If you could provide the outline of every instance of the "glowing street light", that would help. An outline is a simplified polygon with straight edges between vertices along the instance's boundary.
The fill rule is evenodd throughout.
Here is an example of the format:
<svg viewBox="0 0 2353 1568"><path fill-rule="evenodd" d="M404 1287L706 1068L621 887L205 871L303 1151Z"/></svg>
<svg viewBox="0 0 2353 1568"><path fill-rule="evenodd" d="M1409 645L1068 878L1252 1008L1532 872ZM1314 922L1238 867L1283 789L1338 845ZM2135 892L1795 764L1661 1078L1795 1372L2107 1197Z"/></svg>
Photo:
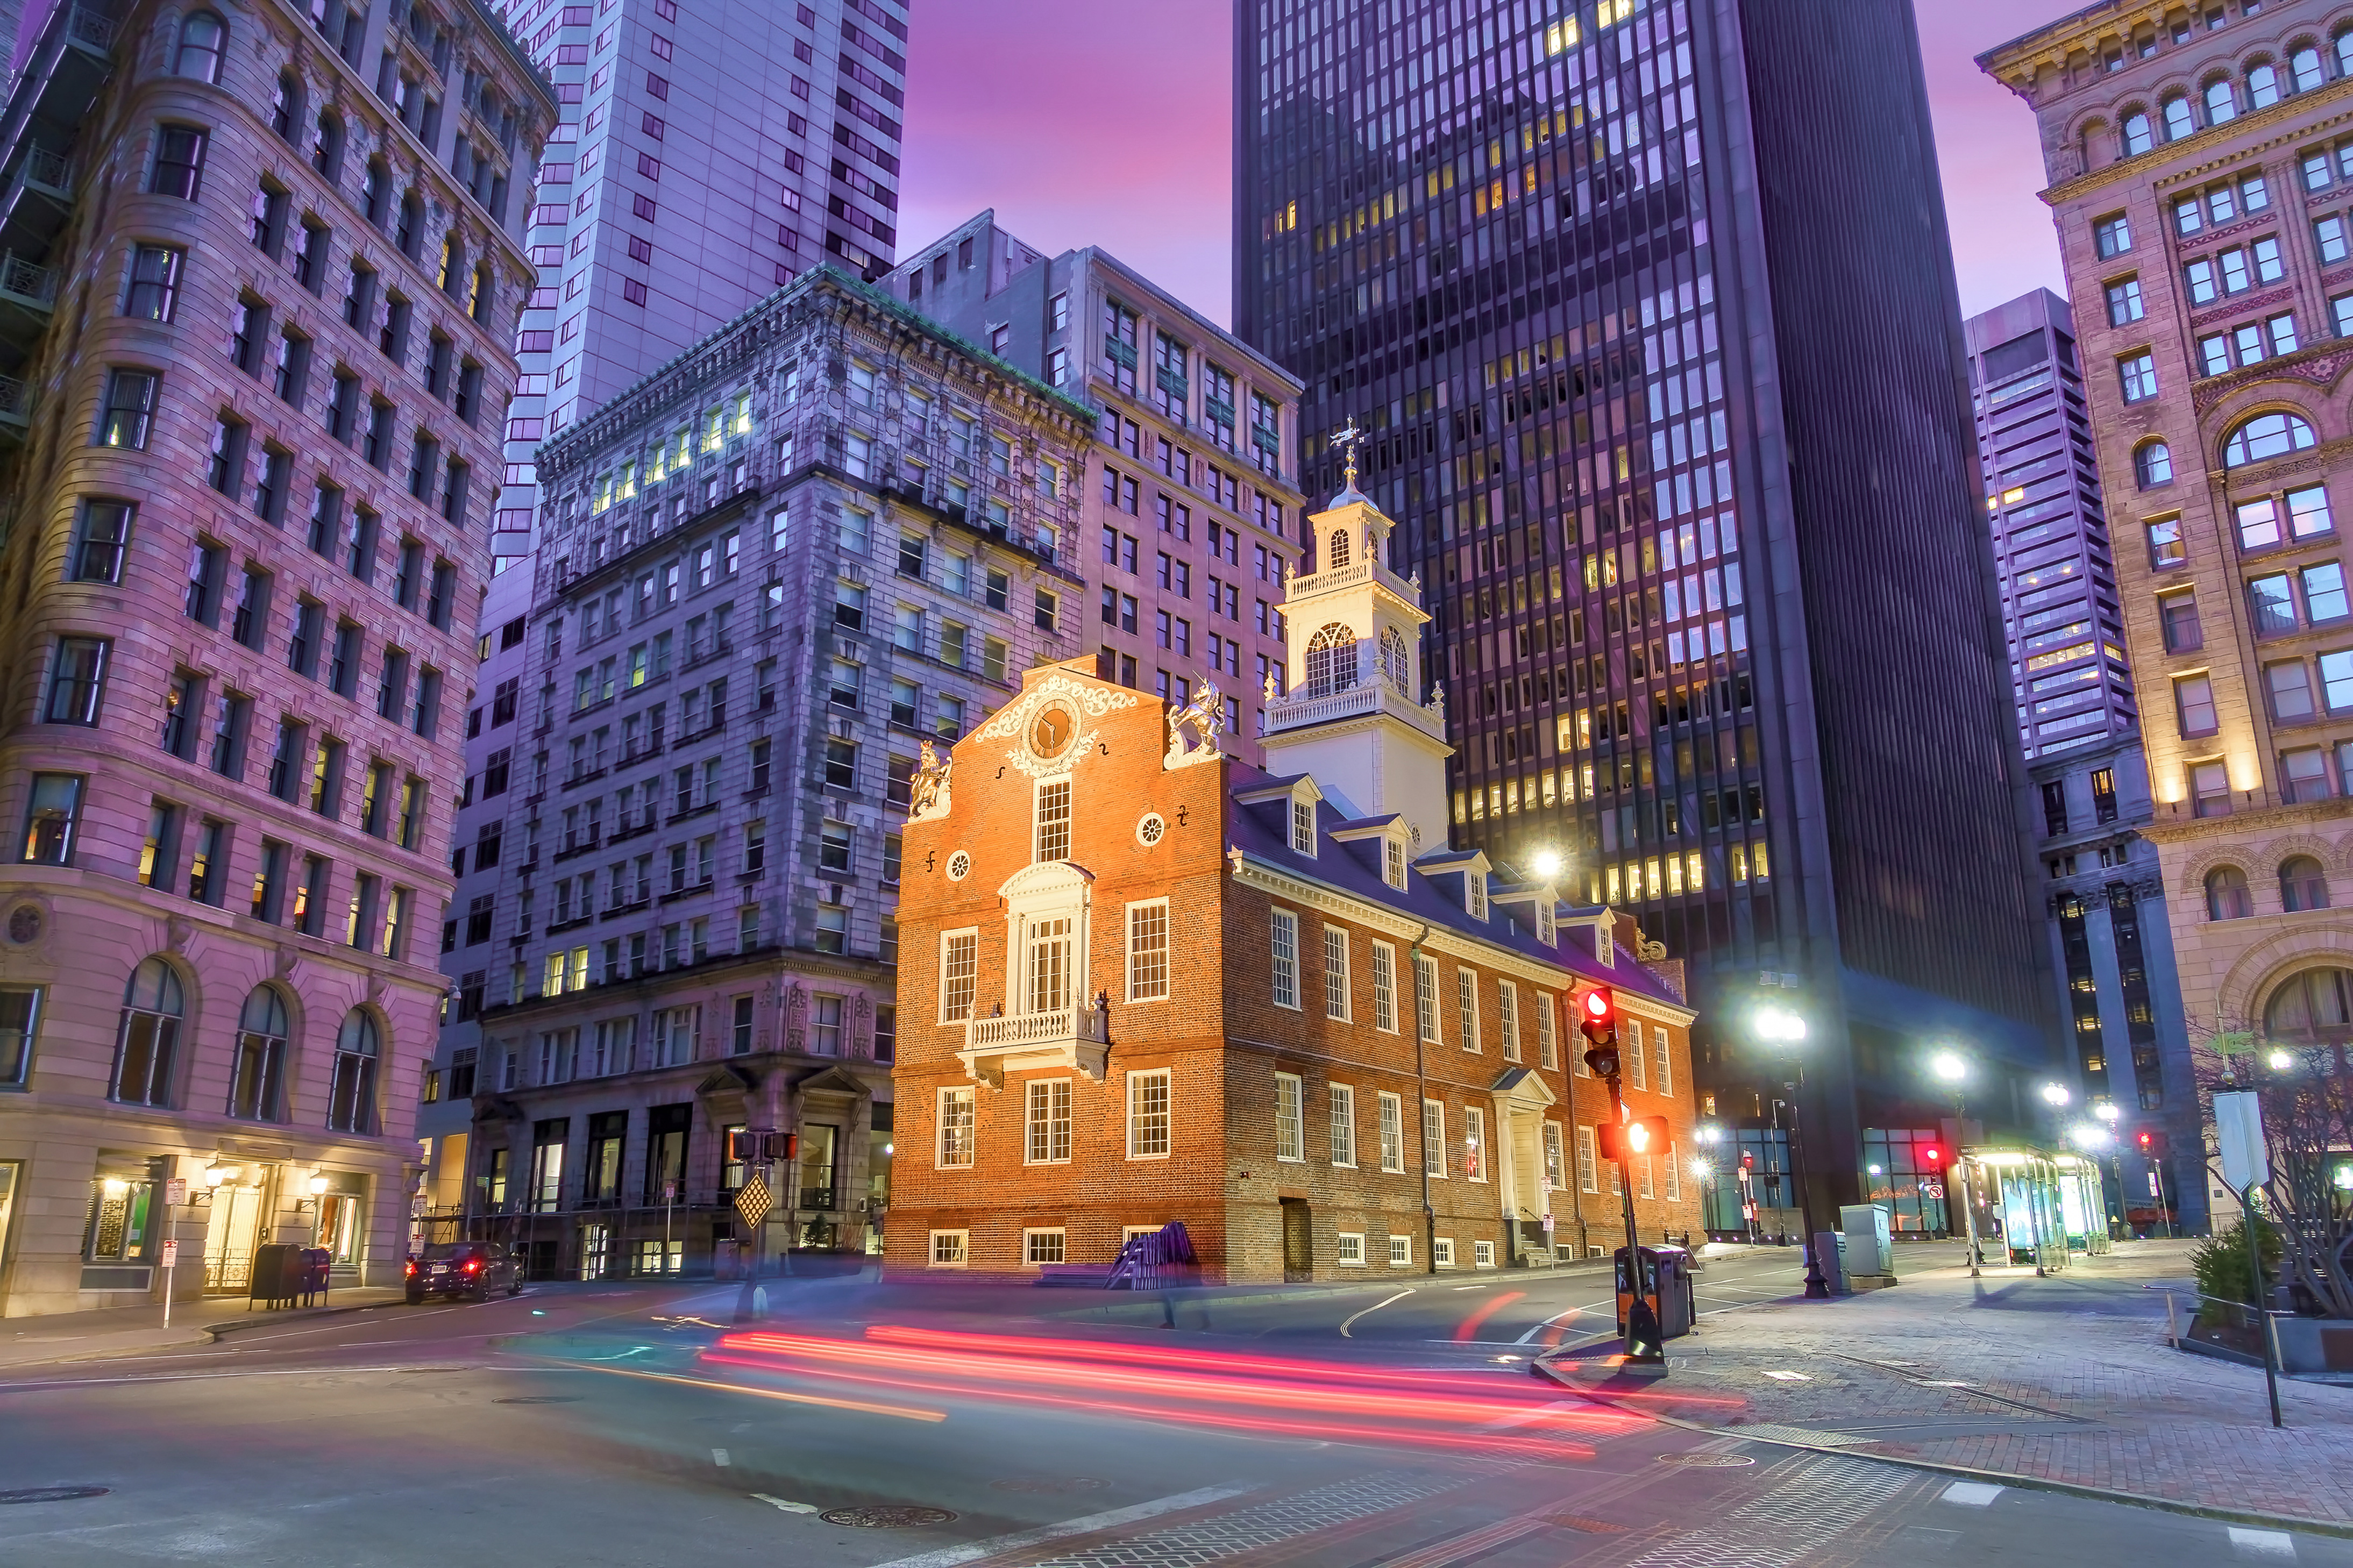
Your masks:
<svg viewBox="0 0 2353 1568"><path fill-rule="evenodd" d="M1808 1036L1807 1025L1802 1017L1779 1008L1767 1006L1758 1010L1754 1021L1757 1033L1761 1038L1791 1043L1803 1041Z"/></svg>
<svg viewBox="0 0 2353 1568"><path fill-rule="evenodd" d="M1938 1051L1928 1062L1933 1075L1950 1088L1956 1107L1956 1145L1960 1143L1965 1133L1966 1113L1964 1087L1969 1076L1969 1062L1955 1051ZM1978 1278L1980 1268L1968 1164L1964 1152L1957 1146L1954 1154L1960 1176L1961 1194L1969 1275Z"/></svg>
<svg viewBox="0 0 2353 1568"><path fill-rule="evenodd" d="M2108 1147L2113 1142L2113 1133L2105 1127L2090 1123L2082 1123L2069 1129L2068 1139L2080 1148L2095 1151Z"/></svg>
<svg viewBox="0 0 2353 1568"><path fill-rule="evenodd" d="M1932 1072L1940 1079L1957 1086L1966 1080L1968 1076L1968 1066L1966 1060L1954 1052L1943 1050L1932 1058L1930 1064Z"/></svg>
<svg viewBox="0 0 2353 1568"><path fill-rule="evenodd" d="M2063 1107L2070 1103L2072 1097L2070 1090L2063 1085L2056 1082L2047 1082L2042 1086L2040 1092L2042 1099L2052 1107Z"/></svg>
<svg viewBox="0 0 2353 1568"><path fill-rule="evenodd" d="M2103 1100L2093 1107L2093 1113L2104 1122L2107 1123L2111 1129L2120 1116L2120 1110L2111 1101Z"/></svg>
<svg viewBox="0 0 2353 1568"><path fill-rule="evenodd" d="M1540 879L1550 881L1556 878L1563 869L1564 864L1562 857L1555 850L1546 847L1536 852L1533 858L1533 868Z"/></svg>
<svg viewBox="0 0 2353 1568"><path fill-rule="evenodd" d="M2274 1070L2284 1072L2291 1069L2295 1064L2295 1059L2289 1051L2275 1047L2269 1052L2266 1058L2267 1065Z"/></svg>

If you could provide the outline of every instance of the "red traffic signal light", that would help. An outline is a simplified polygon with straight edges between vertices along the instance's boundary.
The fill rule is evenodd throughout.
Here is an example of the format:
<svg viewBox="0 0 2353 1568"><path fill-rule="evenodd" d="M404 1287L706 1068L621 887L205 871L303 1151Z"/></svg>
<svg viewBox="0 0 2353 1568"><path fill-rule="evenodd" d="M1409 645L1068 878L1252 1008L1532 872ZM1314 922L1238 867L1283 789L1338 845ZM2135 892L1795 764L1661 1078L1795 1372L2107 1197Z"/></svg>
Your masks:
<svg viewBox="0 0 2353 1568"><path fill-rule="evenodd" d="M2137 1135L2137 1143L2139 1150L2145 1156L2154 1152L2155 1134L2147 1130L2142 1130Z"/></svg>
<svg viewBox="0 0 2353 1568"><path fill-rule="evenodd" d="M1604 1159L1622 1162L1636 1156L1665 1153L1669 1147L1671 1134L1666 1117L1651 1116L1632 1119L1623 1123L1602 1123L1596 1129L1599 1150Z"/></svg>
<svg viewBox="0 0 2353 1568"><path fill-rule="evenodd" d="M1940 1169L1943 1164L1942 1152L1937 1146L1924 1146L1920 1151L1921 1159L1928 1169Z"/></svg>
<svg viewBox="0 0 2353 1568"><path fill-rule="evenodd" d="M1616 1012L1613 994L1608 987L1594 987L1585 993L1580 1005L1580 1029L1587 1038L1597 1045L1604 1042L1605 1038L1615 1039Z"/></svg>
<svg viewBox="0 0 2353 1568"><path fill-rule="evenodd" d="M1745 1170L1753 1170L1757 1159L1753 1152L1744 1152L1740 1156L1740 1165Z"/></svg>

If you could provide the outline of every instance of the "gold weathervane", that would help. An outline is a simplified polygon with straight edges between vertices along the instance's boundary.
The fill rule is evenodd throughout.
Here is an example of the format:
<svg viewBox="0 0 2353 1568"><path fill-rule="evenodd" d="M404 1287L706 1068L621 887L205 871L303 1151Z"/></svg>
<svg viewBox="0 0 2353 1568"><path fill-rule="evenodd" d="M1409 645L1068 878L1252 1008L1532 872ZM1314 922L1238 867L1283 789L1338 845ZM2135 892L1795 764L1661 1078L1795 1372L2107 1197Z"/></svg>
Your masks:
<svg viewBox="0 0 2353 1568"><path fill-rule="evenodd" d="M1357 447L1366 437L1352 417L1349 423L1332 436L1331 440L1345 447L1346 454L1344 490L1356 491L1358 472L1357 460Z"/></svg>

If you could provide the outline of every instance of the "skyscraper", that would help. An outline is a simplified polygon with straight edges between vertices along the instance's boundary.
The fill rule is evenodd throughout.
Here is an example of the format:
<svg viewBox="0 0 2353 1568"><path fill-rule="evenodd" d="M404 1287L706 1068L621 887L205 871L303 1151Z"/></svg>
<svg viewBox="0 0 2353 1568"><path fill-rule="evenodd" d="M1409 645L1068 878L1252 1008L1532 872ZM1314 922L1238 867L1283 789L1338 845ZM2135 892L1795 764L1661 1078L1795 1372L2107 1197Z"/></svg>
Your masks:
<svg viewBox="0 0 2353 1568"><path fill-rule="evenodd" d="M672 0L619 0L599 5L524 0L507 8L533 59L553 79L562 115L528 218L531 258L539 272L516 342L522 373L507 423L506 470L491 535L494 573L480 615L478 701L468 716L467 790L456 830L458 886L444 942L456 998L432 1089L445 1098L420 1123L436 1137L463 1131L480 1045L473 1019L494 964L457 937L478 927L500 897L501 868L480 861L482 835L502 831L506 805L490 786L512 770L533 576L527 569L536 534L538 448L825 257L855 272L888 264L893 249L907 22L898 0L831 0L773 5L740 0L681 7Z"/></svg>
<svg viewBox="0 0 2353 1568"><path fill-rule="evenodd" d="M2143 833L2155 816L2116 592L2116 577L2073 316L2063 300L2040 289L1965 322L1988 525L1995 554L2019 734L2029 762L2031 816L2062 1018L2084 1095L2116 1108L2116 1131L2129 1142L2142 1125L2167 1125L2167 1110L2195 1098L2158 850ZM2118 1167L2122 1211L2147 1228L2162 1223L2162 1210L2139 1177ZM2194 1187L2168 1194L2192 1229L2203 1223L2204 1195Z"/></svg>
<svg viewBox="0 0 2353 1568"><path fill-rule="evenodd" d="M1978 64L2031 107L2041 129L2052 205L2084 352L2092 429L2111 514L2123 630L2140 698L2162 888L2168 901L2190 1038L2248 1031L2295 1049L2353 1038L2353 921L2342 911L2340 837L2353 790L2353 617L2335 507L2353 505L2341 400L2331 392L2353 324L2345 193L2353 187L2353 165L2337 121L2353 56L2329 6L2294 0L2180 10L2139 4L2078 12L1984 54ZM2169 1135L2173 1173L2225 1207L2229 1193L2205 1176L2196 1093L2169 1091L2151 1130Z"/></svg>
<svg viewBox="0 0 2353 1568"><path fill-rule="evenodd" d="M0 904L0 1166L6 1314L152 1302L166 1240L180 1243L172 1293L244 1292L261 1243L316 1243L347 1280L396 1283L408 1239L417 1075L437 1027L442 987L425 936L449 891L445 860L502 407L514 382L512 331L531 280L516 209L556 107L499 22L469 0L365 8L229 0L195 6L131 5L118 20L61 4L36 21L5 118L0 166L26 192L3 218L7 484L0 637L12 679L0 745L0 809L17 835Z"/></svg>
<svg viewBox="0 0 2353 1568"><path fill-rule="evenodd" d="M1232 752L1255 762L1270 690L1284 690L1283 585L1299 558L1304 504L1296 488L1298 384L1288 374L1097 247L1046 257L999 227L991 210L923 247L884 284L913 308L1044 381L1099 405L1098 462L1080 482L1088 604L1082 610L1103 677L1185 707L1205 680L1219 686ZM968 465L945 476L950 508L973 485ZM919 489L928 479L918 456L909 478Z"/></svg>
<svg viewBox="0 0 2353 1568"><path fill-rule="evenodd" d="M1754 1007L1769 1000L1805 1015L1813 1162L1838 1192L1857 1186L1862 1126L1935 1125L1922 1064L1929 1043L1967 1040L1996 1085L1978 1108L2009 1113L2004 1077L2045 1065L2047 999L2020 831L2021 779L1968 423L1966 368L1914 20L1901 0L1814 7L1722 0L1579 5L1541 22L1511 8L1383 0L1368 9L1237 0L1236 331L1303 378L1307 489L1336 477L1339 457L1316 439L1349 419L1366 430L1366 487L1402 523L1392 565L1419 567L1438 616L1421 654L1449 690L1453 833L1504 861L1565 850L1592 900L1628 908L1694 963L1704 1065L1725 1115L1758 1115L1784 1074L1746 1051Z"/></svg>

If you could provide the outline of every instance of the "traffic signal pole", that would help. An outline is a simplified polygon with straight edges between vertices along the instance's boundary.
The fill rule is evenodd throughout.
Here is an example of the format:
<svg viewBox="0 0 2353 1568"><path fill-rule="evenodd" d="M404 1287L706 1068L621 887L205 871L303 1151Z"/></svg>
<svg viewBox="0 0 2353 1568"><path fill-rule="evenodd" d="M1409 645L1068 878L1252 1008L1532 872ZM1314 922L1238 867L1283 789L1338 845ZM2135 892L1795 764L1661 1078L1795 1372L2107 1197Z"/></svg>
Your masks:
<svg viewBox="0 0 2353 1568"><path fill-rule="evenodd" d="M1621 1058L1618 1044L1614 993L1603 986L1588 990L1580 1003L1580 1030L1590 1043L1584 1058L1591 1071L1608 1085L1614 1117L1607 1152L1619 1168L1625 1243L1625 1277L1630 1294L1623 1328L1625 1361L1664 1367L1662 1328L1651 1301L1658 1287L1654 1272L1647 1291L1637 1235L1628 1119L1621 1090Z"/></svg>

